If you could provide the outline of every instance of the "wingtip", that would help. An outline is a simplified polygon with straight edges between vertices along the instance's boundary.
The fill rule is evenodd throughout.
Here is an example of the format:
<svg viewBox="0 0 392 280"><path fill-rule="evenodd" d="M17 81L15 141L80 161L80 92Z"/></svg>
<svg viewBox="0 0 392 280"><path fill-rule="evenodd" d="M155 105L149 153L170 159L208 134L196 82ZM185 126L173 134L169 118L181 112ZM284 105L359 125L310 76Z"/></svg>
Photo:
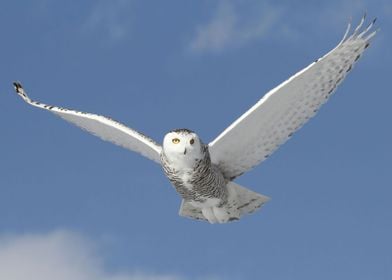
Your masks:
<svg viewBox="0 0 392 280"><path fill-rule="evenodd" d="M369 24L361 33L356 36L359 38L363 38L367 33L368 35L369 30L371 30L371 29L374 25L377 19L376 16ZM366 39L364 40L368 40L374 36L377 33L373 32L371 34L364 38Z"/></svg>
<svg viewBox="0 0 392 280"><path fill-rule="evenodd" d="M23 88L22 84L18 81L14 81L13 84L14 88L16 93L26 101L30 100L29 99Z"/></svg>
<svg viewBox="0 0 392 280"><path fill-rule="evenodd" d="M23 88L20 82L18 81L14 81L13 83L15 91L19 93L21 92L19 91L24 89Z"/></svg>
<svg viewBox="0 0 392 280"><path fill-rule="evenodd" d="M346 30L344 34L342 39L341 40L338 45L341 45L346 39L350 31L351 27L352 18L350 17L349 21L347 25Z"/></svg>
<svg viewBox="0 0 392 280"><path fill-rule="evenodd" d="M364 24L367 17L367 13L365 11L359 23L353 31L352 33L350 32L351 26L351 17L348 26L344 35L343 38L338 45L340 45L346 41L350 40L361 39L369 40L371 38L376 34L378 30L377 30L369 35L367 37L363 38L375 24L377 20L377 17L373 18L370 22L367 27L363 29L363 24ZM351 33L350 35L348 34Z"/></svg>

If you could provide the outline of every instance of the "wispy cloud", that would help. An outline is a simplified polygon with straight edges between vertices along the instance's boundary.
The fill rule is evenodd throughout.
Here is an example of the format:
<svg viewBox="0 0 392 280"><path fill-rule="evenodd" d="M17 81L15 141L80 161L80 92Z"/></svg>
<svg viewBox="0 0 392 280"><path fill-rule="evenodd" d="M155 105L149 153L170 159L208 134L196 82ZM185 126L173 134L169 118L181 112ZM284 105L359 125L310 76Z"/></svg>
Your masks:
<svg viewBox="0 0 392 280"><path fill-rule="evenodd" d="M275 3L271 1L256 1L250 0L246 1L220 0L213 8L213 12L207 21L196 26L193 36L187 46L187 50L193 53L219 53L227 49L245 46L258 40L264 40L295 41L299 42L306 37L315 33L320 34L327 32L336 31L337 36L344 33L346 25L351 17L355 20L359 20L361 16L365 13L368 5L365 0L350 0L334 3L324 3L320 9L320 4L312 4L305 7L289 3L285 5ZM384 9L384 14L391 13L391 6L387 0L381 0L380 4L383 3Z"/></svg>
<svg viewBox="0 0 392 280"><path fill-rule="evenodd" d="M126 37L129 32L130 20L131 5L132 1L122 0L117 0L107 1L99 0L101 1L96 1L94 5L91 9L82 27L82 32L92 32L104 35L112 42L116 42Z"/></svg>
<svg viewBox="0 0 392 280"><path fill-rule="evenodd" d="M46 234L31 234L16 236L4 236L0 237L0 279L15 280L37 279L42 280L118 280L184 280L180 277L171 275L157 275L145 273L120 273L109 272L105 267L104 260L97 254L93 243L80 235L69 231L57 231Z"/></svg>
<svg viewBox="0 0 392 280"><path fill-rule="evenodd" d="M267 36L277 23L281 15L281 11L278 7L269 5L264 3L257 2L250 5L240 6L233 1L223 0L219 2L213 15L208 22L200 25L196 28L196 32L189 45L189 49L194 52L218 52L229 47L236 47L244 45L254 40Z"/></svg>

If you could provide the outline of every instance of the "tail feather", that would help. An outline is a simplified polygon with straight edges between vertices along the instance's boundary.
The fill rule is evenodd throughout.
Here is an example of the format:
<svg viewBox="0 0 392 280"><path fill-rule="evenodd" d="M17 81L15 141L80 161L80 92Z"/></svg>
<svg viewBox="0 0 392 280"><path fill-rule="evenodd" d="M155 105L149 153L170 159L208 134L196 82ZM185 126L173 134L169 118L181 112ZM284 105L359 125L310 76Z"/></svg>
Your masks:
<svg viewBox="0 0 392 280"><path fill-rule="evenodd" d="M203 220L207 221L207 220L202 213L201 208L194 207L191 203L183 199L180 207L179 214L180 216L194 219L199 220Z"/></svg>
<svg viewBox="0 0 392 280"><path fill-rule="evenodd" d="M229 203L230 199L235 202L240 213L240 217L246 214L250 214L257 210L263 205L271 199L266 196L252 191L233 182L229 182L227 186L229 191Z"/></svg>
<svg viewBox="0 0 392 280"><path fill-rule="evenodd" d="M223 223L233 221L239 219L246 214L250 214L257 210L263 205L270 200L270 198L261 194L256 193L233 182L229 182L227 186L229 195L227 204L219 208L214 206L214 213L219 214L222 218L222 216L226 215L226 218L218 219ZM193 219L209 221L203 214L201 208L196 207L189 202L182 199L182 202L179 213L180 216L191 218Z"/></svg>

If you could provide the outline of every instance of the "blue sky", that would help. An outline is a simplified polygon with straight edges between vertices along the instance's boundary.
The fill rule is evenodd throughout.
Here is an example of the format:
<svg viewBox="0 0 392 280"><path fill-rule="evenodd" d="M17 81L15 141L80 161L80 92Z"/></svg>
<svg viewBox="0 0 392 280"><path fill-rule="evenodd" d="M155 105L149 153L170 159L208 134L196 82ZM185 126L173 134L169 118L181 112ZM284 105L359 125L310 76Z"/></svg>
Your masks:
<svg viewBox="0 0 392 280"><path fill-rule="evenodd" d="M391 168L392 144L390 79L392 60L392 3L386 0L338 1L241 1L141 1L131 0L95 1L1 1L0 8L1 60L0 75L0 123L2 130L0 153L0 279L23 280L23 272L31 279L168 280L213 279L392 279L392 191ZM43 102L110 116L160 141L168 130L185 126L195 131L208 143L268 91L331 49L340 41L350 17L357 23L365 10L370 17L377 17L380 30L372 45L333 97L307 125L263 164L238 179L238 183L273 198L261 211L238 222L225 225L211 225L181 218L177 215L180 200L158 166L142 157L100 140L43 111L27 106L13 92L12 81L20 80L33 98Z"/></svg>

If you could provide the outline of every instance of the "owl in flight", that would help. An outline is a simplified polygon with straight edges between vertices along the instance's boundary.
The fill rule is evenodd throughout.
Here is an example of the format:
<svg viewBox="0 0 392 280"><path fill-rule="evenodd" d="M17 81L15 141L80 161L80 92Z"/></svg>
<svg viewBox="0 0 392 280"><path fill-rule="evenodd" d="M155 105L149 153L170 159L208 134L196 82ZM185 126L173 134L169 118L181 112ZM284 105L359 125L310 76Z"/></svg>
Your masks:
<svg viewBox="0 0 392 280"><path fill-rule="evenodd" d="M266 196L262 195L236 184L233 180L268 158L278 147L284 143L318 111L336 89L368 46L376 31L371 31L375 19L365 28L361 28L365 20L365 15L356 29L350 34L351 25L349 24L343 39L334 49L267 93L264 97L227 128L211 143L205 144L196 133L188 129L175 129L165 134L162 146L148 137L110 118L94 114L44 104L30 99L19 82L14 83L17 94L30 105L47 110L101 138L133 151L137 152L161 165L165 174L182 198L182 202L179 212L181 216L207 221L211 223L225 223L240 219L243 215L254 212L270 199Z"/></svg>

